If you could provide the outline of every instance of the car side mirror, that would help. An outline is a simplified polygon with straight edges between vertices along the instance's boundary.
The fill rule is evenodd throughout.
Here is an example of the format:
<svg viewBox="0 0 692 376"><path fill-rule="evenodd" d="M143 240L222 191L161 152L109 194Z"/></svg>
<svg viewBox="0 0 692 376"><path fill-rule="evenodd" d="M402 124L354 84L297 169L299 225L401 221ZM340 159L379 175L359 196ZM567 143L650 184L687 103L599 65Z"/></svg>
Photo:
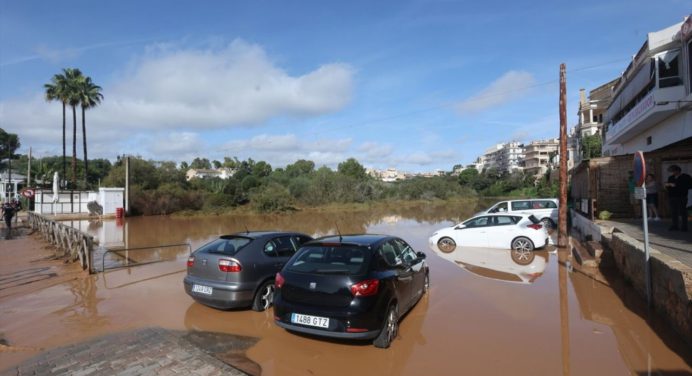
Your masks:
<svg viewBox="0 0 692 376"><path fill-rule="evenodd" d="M462 229L466 227L466 226L462 224L463 225L459 225L453 228L456 230Z"/></svg>
<svg viewBox="0 0 692 376"><path fill-rule="evenodd" d="M427 257L425 253L419 251L419 252L416 253L417 257L420 259L425 259Z"/></svg>

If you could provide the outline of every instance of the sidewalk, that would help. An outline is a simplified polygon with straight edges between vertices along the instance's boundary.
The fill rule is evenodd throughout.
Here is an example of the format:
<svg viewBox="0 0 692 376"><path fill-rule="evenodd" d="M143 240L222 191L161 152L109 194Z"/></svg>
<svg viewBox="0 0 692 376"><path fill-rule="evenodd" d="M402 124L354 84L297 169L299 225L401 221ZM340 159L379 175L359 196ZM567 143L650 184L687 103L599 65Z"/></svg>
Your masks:
<svg viewBox="0 0 692 376"><path fill-rule="evenodd" d="M649 243L650 247L657 250L662 253L674 258L689 267L692 267L692 230L687 232L673 231L667 231L671 224L667 218L660 221L648 221L649 237ZM599 225L617 229L633 238L642 242L644 241L643 227L641 219L615 219L611 220L596 220L595 222Z"/></svg>

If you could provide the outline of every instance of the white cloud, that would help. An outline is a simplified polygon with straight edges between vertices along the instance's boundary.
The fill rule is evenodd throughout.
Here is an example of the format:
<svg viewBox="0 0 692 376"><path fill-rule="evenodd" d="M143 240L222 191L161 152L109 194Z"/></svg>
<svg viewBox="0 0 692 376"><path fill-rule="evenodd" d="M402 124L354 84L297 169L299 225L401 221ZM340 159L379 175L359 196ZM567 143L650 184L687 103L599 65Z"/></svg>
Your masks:
<svg viewBox="0 0 692 376"><path fill-rule="evenodd" d="M388 144L382 144L375 142L365 142L357 149L364 153L364 161L370 163L378 162L378 161L390 156L393 151L393 147Z"/></svg>
<svg viewBox="0 0 692 376"><path fill-rule="evenodd" d="M458 104L457 109L462 113L473 113L482 111L486 109L504 104L520 98L525 94L526 90L535 84L535 80L532 74L524 71L509 71L494 81L476 94Z"/></svg>

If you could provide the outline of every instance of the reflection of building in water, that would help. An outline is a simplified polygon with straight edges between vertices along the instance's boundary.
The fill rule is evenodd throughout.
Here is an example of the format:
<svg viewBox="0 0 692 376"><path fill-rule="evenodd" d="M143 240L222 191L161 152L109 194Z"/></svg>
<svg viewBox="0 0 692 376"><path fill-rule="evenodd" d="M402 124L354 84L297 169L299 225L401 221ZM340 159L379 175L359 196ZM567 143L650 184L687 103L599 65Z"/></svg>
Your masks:
<svg viewBox="0 0 692 376"><path fill-rule="evenodd" d="M122 248L127 247L127 223L120 220L106 220L102 221L92 220L75 220L71 221L65 221L63 222L81 231L93 236L101 247L110 248Z"/></svg>

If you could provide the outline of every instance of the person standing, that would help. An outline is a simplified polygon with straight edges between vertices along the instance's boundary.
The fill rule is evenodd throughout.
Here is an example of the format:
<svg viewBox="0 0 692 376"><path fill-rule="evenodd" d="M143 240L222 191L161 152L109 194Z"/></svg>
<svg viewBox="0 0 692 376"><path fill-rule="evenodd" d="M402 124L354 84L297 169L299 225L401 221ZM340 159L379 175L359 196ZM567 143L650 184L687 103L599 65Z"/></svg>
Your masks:
<svg viewBox="0 0 692 376"><path fill-rule="evenodd" d="M2 207L2 215L5 221L5 222L7 229L5 239L10 239L11 235L12 223L12 219L14 215L14 208L10 201L8 201L10 200L6 201Z"/></svg>
<svg viewBox="0 0 692 376"><path fill-rule="evenodd" d="M658 186L655 180L655 176L652 174L647 174L645 181L646 193L646 201L649 212L649 220L660 221L659 213L657 209L658 203Z"/></svg>
<svg viewBox="0 0 692 376"><path fill-rule="evenodd" d="M688 190L692 188L692 178L690 175L683 173L680 167L676 165L672 165L666 170L671 174L669 177L665 186L668 192L669 202L672 220L672 226L668 229L671 231L688 231L687 197L688 195ZM680 227L678 226L680 221Z"/></svg>

